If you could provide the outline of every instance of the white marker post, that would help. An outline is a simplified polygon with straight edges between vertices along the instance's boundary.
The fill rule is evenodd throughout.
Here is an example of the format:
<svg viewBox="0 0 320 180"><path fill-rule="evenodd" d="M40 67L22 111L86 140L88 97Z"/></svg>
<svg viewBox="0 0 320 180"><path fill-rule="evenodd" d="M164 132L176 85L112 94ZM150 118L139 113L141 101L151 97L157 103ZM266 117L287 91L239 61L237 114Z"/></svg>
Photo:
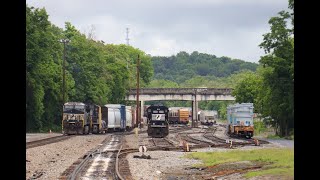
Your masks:
<svg viewBox="0 0 320 180"><path fill-rule="evenodd" d="M142 157L146 151L147 153L147 149L146 146L140 146L139 148L139 152L142 153Z"/></svg>

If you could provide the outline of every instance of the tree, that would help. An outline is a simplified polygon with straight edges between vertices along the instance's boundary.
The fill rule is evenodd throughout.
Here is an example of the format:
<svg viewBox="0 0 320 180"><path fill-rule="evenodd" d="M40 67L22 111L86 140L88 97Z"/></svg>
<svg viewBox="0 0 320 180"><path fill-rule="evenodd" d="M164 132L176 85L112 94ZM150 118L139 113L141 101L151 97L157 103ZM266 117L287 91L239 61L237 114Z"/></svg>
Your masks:
<svg viewBox="0 0 320 180"><path fill-rule="evenodd" d="M62 30L51 24L48 20L48 15L45 9L40 9L26 6L26 11L26 101L27 105L26 112L26 127L27 131L39 131L60 121L61 115L61 96L60 96L62 80L62 45L57 41L61 38Z"/></svg>
<svg viewBox="0 0 320 180"><path fill-rule="evenodd" d="M237 84L235 88L232 92L232 95L235 96L236 100L236 102L241 103L255 103L255 99L257 99L260 88L262 85L262 78L257 74L246 74L246 76L242 81Z"/></svg>
<svg viewBox="0 0 320 180"><path fill-rule="evenodd" d="M135 66L137 55L140 54L141 60L140 72L141 76L141 83L143 87L149 83L153 74L153 69L151 63L151 57L147 55L141 50L125 45L105 45L100 41L95 41L93 36L87 38L84 34L80 33L70 22L66 22L64 31L51 23L48 19L48 15L44 9L37 9L27 6L26 9L26 126L27 132L36 131L42 131L50 129L59 130L61 126L62 104L62 64L63 44L58 42L61 38L66 38L72 41L66 45L66 94L65 101L76 101L101 105L108 103L123 103L127 91L135 82L135 76L136 70ZM130 64L128 60L131 60Z"/></svg>
<svg viewBox="0 0 320 180"><path fill-rule="evenodd" d="M264 34L264 38L262 43L259 46L264 49L267 54L260 59L259 63L266 69L262 75L263 79L263 84L267 90L264 94L264 97L260 97L259 101L263 107L261 108L264 115L269 114L275 121L274 125L277 131L280 136L287 136L290 129L293 129L293 124L294 116L293 112L294 106L294 93L293 89L294 81L294 47L293 28L287 28L287 20L293 20L293 14L282 10L277 17L272 17L269 21L271 28L271 32ZM289 8L293 9L293 1L289 0ZM294 25L293 22L290 24Z"/></svg>
<svg viewBox="0 0 320 180"><path fill-rule="evenodd" d="M160 79L161 80L152 80L150 84L147 86L150 88L178 88L179 86L178 84L172 81Z"/></svg>

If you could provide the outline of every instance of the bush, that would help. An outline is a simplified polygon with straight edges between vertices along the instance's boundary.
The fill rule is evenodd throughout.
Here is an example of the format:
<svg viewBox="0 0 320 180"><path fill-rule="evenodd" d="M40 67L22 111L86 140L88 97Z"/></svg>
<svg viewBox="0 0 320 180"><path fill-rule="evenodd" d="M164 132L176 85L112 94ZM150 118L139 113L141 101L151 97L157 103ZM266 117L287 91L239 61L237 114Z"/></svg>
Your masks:
<svg viewBox="0 0 320 180"><path fill-rule="evenodd" d="M254 121L254 130L256 135L264 132L268 129L266 127L264 123L265 122L260 121Z"/></svg>

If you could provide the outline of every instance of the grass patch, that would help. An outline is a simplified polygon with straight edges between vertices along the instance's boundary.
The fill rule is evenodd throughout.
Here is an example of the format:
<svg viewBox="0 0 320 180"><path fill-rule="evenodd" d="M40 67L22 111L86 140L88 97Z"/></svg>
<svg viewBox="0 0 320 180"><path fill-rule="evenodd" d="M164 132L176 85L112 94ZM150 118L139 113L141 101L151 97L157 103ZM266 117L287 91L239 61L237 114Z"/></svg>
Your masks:
<svg viewBox="0 0 320 180"><path fill-rule="evenodd" d="M259 162L269 164L269 165L264 166L261 170L248 172L245 175L245 177L251 177L265 175L283 175L287 177L293 177L294 171L294 152L292 149L282 148L280 149L259 149L247 151L245 150L232 150L225 152L197 152L189 154L183 157L189 158L198 159L203 161L203 164L195 166L211 166L231 162L246 161Z"/></svg>

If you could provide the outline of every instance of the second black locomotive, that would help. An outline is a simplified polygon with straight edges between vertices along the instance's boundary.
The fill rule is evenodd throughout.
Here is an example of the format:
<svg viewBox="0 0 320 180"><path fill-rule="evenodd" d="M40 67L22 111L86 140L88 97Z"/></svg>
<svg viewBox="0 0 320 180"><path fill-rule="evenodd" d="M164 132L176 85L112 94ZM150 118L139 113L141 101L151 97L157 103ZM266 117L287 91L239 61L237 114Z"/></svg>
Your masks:
<svg viewBox="0 0 320 180"><path fill-rule="evenodd" d="M169 130L168 115L169 111L167 107L160 104L156 105L152 105L147 108L147 117L148 131L147 129L148 136L155 137L165 137L169 134Z"/></svg>

